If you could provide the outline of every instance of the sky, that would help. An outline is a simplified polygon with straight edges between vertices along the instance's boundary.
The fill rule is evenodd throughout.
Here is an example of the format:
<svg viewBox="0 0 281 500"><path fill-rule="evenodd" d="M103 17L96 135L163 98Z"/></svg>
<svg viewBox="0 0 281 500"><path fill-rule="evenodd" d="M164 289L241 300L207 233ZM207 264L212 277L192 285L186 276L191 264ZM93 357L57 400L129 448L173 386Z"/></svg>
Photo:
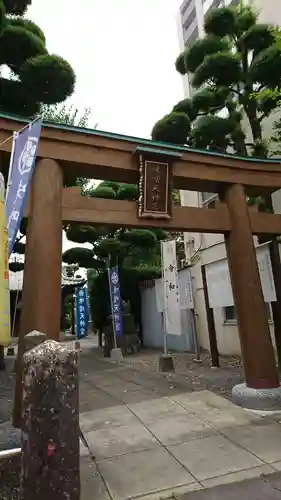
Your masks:
<svg viewBox="0 0 281 500"><path fill-rule="evenodd" d="M98 123L98 129L139 137L150 137L151 129L156 121L171 110L174 104L183 98L183 90L181 78L174 68L174 62L180 51L177 34L176 16L182 0L80 0L76 2L72 0L33 0L27 16L38 24L45 33L49 52L64 57L74 68L77 78L76 88L72 100L79 109L90 107L92 111L91 125Z"/></svg>
<svg viewBox="0 0 281 500"><path fill-rule="evenodd" d="M33 0L26 17L37 23L45 34L49 53L59 55L67 60L74 69L77 79L75 92L70 101L81 111L87 107L91 108L90 127L98 124L97 129L138 137L149 138L155 122L171 111L172 107L183 98L183 87L181 77L175 70L174 63L180 51L177 32L176 16L181 4L181 0L81 0L77 2L73 0ZM63 241L63 251L76 245L68 241L64 234Z"/></svg>

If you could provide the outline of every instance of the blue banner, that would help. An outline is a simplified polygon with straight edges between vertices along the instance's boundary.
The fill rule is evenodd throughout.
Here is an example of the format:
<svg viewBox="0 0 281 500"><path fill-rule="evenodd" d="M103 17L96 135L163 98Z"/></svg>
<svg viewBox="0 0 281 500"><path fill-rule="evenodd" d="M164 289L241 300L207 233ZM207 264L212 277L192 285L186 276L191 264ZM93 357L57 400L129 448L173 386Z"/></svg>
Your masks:
<svg viewBox="0 0 281 500"><path fill-rule="evenodd" d="M8 236L8 254L11 255L24 212L29 188L35 164L36 154L40 136L42 123L42 118L40 117L19 132L14 134L7 191L6 202L6 212Z"/></svg>
<svg viewBox="0 0 281 500"><path fill-rule="evenodd" d="M76 330L77 338L82 338L88 335L88 326L89 318L87 298L87 290L86 285L84 287L76 288L75 294L76 308Z"/></svg>
<svg viewBox="0 0 281 500"><path fill-rule="evenodd" d="M118 267L108 268L109 283L111 304L112 320L113 326L116 337L122 336L123 332L123 327L121 305L121 300L120 285L119 278Z"/></svg>

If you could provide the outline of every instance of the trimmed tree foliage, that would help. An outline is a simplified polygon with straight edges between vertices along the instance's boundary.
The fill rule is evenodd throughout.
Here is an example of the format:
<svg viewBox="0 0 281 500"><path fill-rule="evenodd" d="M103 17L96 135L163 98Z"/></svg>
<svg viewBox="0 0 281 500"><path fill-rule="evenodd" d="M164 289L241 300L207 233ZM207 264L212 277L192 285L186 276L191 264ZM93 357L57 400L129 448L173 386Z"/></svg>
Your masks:
<svg viewBox="0 0 281 500"><path fill-rule="evenodd" d="M73 104L63 102L65 103L50 105L43 104L41 107L40 114L42 114L44 120L49 122L53 122L65 125L75 125L76 127L87 128L88 126L89 119L91 115L91 109L87 108L83 109L82 114L79 111Z"/></svg>
<svg viewBox="0 0 281 500"><path fill-rule="evenodd" d="M31 117L40 112L42 103L47 104L54 104L63 101L73 93L75 85L75 73L67 61L57 55L50 55L47 50L45 37L43 32L35 23L22 17L31 3L31 0L0 0L0 66L7 66L10 70L10 78L0 77L0 111L27 117Z"/></svg>
<svg viewBox="0 0 281 500"><path fill-rule="evenodd" d="M63 256L64 263L73 264L79 264L79 266L100 271L106 269L110 260L110 265L116 265L131 268L135 266L148 268L150 266L159 268L160 262L160 240L168 238L168 234L164 230L129 229L76 225L78 224L70 224L66 230L66 235L69 240L79 244L83 244L87 243L93 246L91 249L76 247L70 249L65 252ZM87 196L111 199L128 200L136 200L138 195L138 186L115 183L117 182L104 181L95 188L91 188L85 193Z"/></svg>
<svg viewBox="0 0 281 500"><path fill-rule="evenodd" d="M263 134L263 122L280 105L281 57L281 31L267 24L258 23L257 16L252 7L241 4L236 7L225 7L211 10L205 19L205 36L197 41L177 58L175 65L178 72L183 75L187 73L191 74L192 82L197 91L191 99L186 99L175 106L171 113L156 123L152 131L152 137L156 140L188 145L195 148L207 149L219 152L228 152L244 156L266 157L269 153L269 144ZM281 268L277 240L273 239L270 249L278 301L272 305L279 362L281 367L281 288L279 279ZM270 195L264 199L248 200L259 205L260 210L272 211L272 201ZM280 141L280 122L275 127L275 139ZM243 128L241 120L245 120Z"/></svg>
<svg viewBox="0 0 281 500"><path fill-rule="evenodd" d="M225 7L211 10L205 19L205 37L201 38L177 58L175 65L180 74L191 73L193 86L198 89L192 99L186 99L178 103L171 112L155 124L152 133L153 139L223 152L227 150L242 155L266 156L268 152L268 145L262 133L262 122L279 106L280 94L270 92L281 84L281 53L280 36L277 30L266 24L259 24L255 13L252 8L241 5L237 7ZM250 136L246 138L242 125L243 117L248 121ZM218 116L218 111L225 111Z"/></svg>
<svg viewBox="0 0 281 500"><path fill-rule="evenodd" d="M110 312L109 305L109 296L107 271L108 265L113 266L118 265L120 270L121 290L123 300L129 300L136 324L140 324L140 302L139 285L141 281L151 279L160 276L161 270L160 241L172 236L160 229L129 229L110 227L87 226L75 224L71 224L66 229L66 235L69 240L81 245L87 243L92 248L74 247L66 251L63 255L63 261L69 264L77 264L81 267L91 269L90 292L91 309L96 328L103 330L107 317ZM88 189L84 194L88 196L111 199L134 201L138 199L138 189L137 185L122 184L111 181L104 181L93 189ZM183 250L182 235L173 235L178 241L178 250ZM178 193L174 192L174 202L178 204Z"/></svg>
<svg viewBox="0 0 281 500"><path fill-rule="evenodd" d="M73 106L64 103L60 105L42 105L41 112L45 120L68 125L74 125L83 127L87 127L90 114L90 110L88 109L83 110L82 114ZM9 265L9 269L14 272L20 271L24 269L24 265L25 243L22 241L25 239L27 227L27 221L25 218L22 222L20 230L16 240L13 253ZM65 179L65 185L79 185L83 191L89 182L86 179L82 178Z"/></svg>

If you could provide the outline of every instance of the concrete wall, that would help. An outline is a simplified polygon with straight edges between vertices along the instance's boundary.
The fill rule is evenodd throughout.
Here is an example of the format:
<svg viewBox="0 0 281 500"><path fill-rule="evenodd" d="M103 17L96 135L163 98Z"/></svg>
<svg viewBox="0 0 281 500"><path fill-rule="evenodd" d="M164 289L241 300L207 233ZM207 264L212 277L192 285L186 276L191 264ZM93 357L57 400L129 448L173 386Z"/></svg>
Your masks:
<svg viewBox="0 0 281 500"><path fill-rule="evenodd" d="M164 333L162 315L157 310L156 294L155 285L143 288L141 293L142 315L143 337L144 346L163 349L164 343ZM169 350L177 352L194 352L194 331L193 316L191 311L185 310L181 311L182 335L167 335L167 345ZM179 279L184 281L186 269L179 272Z"/></svg>
<svg viewBox="0 0 281 500"><path fill-rule="evenodd" d="M201 259L193 266L192 271L196 308L197 330L200 346L205 349L209 350L209 337L207 323L205 304L201 271L201 264L207 264L226 257L226 252L224 243L222 242L201 251ZM225 321L225 312L223 308L218 308L213 310L216 329L218 348L220 354L225 355L240 355L241 351L237 323L236 321ZM269 321L269 324L273 343L275 346L274 337L274 329L272 321Z"/></svg>

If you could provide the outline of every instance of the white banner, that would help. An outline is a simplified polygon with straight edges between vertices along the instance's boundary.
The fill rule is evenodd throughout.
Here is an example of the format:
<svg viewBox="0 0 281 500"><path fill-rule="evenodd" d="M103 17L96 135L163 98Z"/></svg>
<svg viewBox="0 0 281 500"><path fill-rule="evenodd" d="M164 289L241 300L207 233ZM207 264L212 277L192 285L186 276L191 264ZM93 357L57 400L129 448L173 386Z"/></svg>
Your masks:
<svg viewBox="0 0 281 500"><path fill-rule="evenodd" d="M164 314L165 318L165 330L167 334L177 335L181 335L181 324L180 305L179 282L179 278L177 269L176 250L176 241L174 240L161 242L162 265L163 269L164 306L165 306Z"/></svg>
<svg viewBox="0 0 281 500"><path fill-rule="evenodd" d="M155 281L156 300L157 306L157 310L159 313L163 313L164 311L164 298L163 281L162 279L158 279L156 280Z"/></svg>
<svg viewBox="0 0 281 500"><path fill-rule="evenodd" d="M234 305L233 297L228 264L227 259L223 259L206 265L206 276L210 307L213 308L220 308ZM269 250L268 245L264 245L257 248L256 251L258 265L265 303L267 303L276 301L276 296Z"/></svg>
<svg viewBox="0 0 281 500"><path fill-rule="evenodd" d="M192 286L192 279L190 270L187 269L178 273L179 279L180 306L180 310L194 309L193 293ZM157 309L158 313L163 313L165 307L164 303L164 299L163 280L158 278L155 282L156 299Z"/></svg>
<svg viewBox="0 0 281 500"><path fill-rule="evenodd" d="M264 301L268 303L270 302L274 302L277 300L275 288L272 268L269 249L268 245L261 245L257 250L257 259L262 287L264 296Z"/></svg>
<svg viewBox="0 0 281 500"><path fill-rule="evenodd" d="M193 291L192 282L192 278L191 273L189 269L184 269L186 270L182 270L179 274L179 278L180 300L180 309L183 310L190 309L194 309Z"/></svg>
<svg viewBox="0 0 281 500"><path fill-rule="evenodd" d="M229 272L228 263L226 259L216 261L206 265L206 277L210 308L220 308L231 306L234 304L233 299L232 289Z"/></svg>

